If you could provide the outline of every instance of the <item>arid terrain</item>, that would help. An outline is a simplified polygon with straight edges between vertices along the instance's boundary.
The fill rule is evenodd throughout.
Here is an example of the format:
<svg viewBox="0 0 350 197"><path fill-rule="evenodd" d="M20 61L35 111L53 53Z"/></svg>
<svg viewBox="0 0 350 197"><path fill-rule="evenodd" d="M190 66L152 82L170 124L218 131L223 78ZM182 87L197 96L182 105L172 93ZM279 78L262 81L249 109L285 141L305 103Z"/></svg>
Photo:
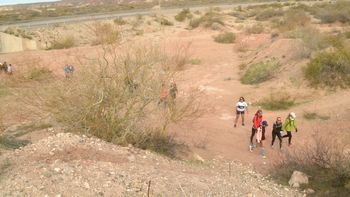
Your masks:
<svg viewBox="0 0 350 197"><path fill-rule="evenodd" d="M146 196L149 188L150 195L171 196L304 196L304 190L313 186L306 186L298 190L285 186L272 177L272 171L291 152L313 146L316 139L324 139L331 144L336 141L342 148L344 155L349 155L350 125L347 117L350 110L350 92L347 86L312 86L305 76L307 64L321 51L336 51L339 43L346 49L349 45L350 22L337 21L325 24L317 15L296 2L251 8L239 7L224 10L212 8L205 11L190 10L191 15L180 20L178 15L157 12L151 16L128 17L112 20L96 21L25 30L11 29L4 33L26 37L37 42L38 50L0 54L0 62L7 61L14 66L12 76L1 73L0 99L1 103L2 143L11 138L13 143L30 141L30 145L13 149L4 145L1 153L0 194L4 196ZM98 60L108 59L109 50L116 54L122 54L131 49L143 46L155 48L171 59L164 66L170 66L171 76L177 84L179 105L183 99L195 92L196 114L168 124L166 132L182 145L176 152L175 160L146 150L141 150L131 145L124 147L107 142L91 136L100 134L74 132L74 128L49 113L43 106L29 103L39 103L45 96L42 92L50 84L62 83L69 86L63 70L64 65L69 64L75 67L73 78L87 70L88 66L105 65ZM291 111L297 114L298 133L293 132L292 146L288 146L286 137L280 150L277 145L270 147L272 125L278 116L284 120ZM263 109L263 119L269 123L266 133L266 159L259 156L259 148L250 153L248 148L253 116L258 109ZM266 79L256 83L244 82L243 78L253 65L266 63L266 67L278 61ZM242 95L249 104L244 127L240 123L234 128L235 104ZM220 41L217 36L230 32L235 37L230 41ZM347 187L337 196L346 196L350 182L344 174ZM153 57L151 53L146 50L145 57ZM269 8L272 14L261 14ZM281 103L282 107L270 106L275 103ZM303 10L307 14L299 14L295 11ZM23 94L28 90L36 94ZM34 73L33 68L40 74ZM197 18L198 26L194 22Z"/></svg>

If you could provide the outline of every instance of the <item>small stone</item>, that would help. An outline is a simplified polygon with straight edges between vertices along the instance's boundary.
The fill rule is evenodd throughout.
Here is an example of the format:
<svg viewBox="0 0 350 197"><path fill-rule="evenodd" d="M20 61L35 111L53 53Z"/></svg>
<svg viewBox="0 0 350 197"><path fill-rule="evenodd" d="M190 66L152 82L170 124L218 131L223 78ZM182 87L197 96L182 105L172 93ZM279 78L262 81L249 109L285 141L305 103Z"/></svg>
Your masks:
<svg viewBox="0 0 350 197"><path fill-rule="evenodd" d="M90 185L86 182L84 182L84 187L88 189L90 189Z"/></svg>
<svg viewBox="0 0 350 197"><path fill-rule="evenodd" d="M53 169L57 172L60 172L62 170L59 168L55 168Z"/></svg>
<svg viewBox="0 0 350 197"><path fill-rule="evenodd" d="M130 155L129 157L128 155L128 159L130 162L134 162L136 159L136 157L134 155Z"/></svg>
<svg viewBox="0 0 350 197"><path fill-rule="evenodd" d="M288 182L291 187L300 187L300 184L308 184L308 176L302 172L298 171L294 171L289 181L290 182Z"/></svg>

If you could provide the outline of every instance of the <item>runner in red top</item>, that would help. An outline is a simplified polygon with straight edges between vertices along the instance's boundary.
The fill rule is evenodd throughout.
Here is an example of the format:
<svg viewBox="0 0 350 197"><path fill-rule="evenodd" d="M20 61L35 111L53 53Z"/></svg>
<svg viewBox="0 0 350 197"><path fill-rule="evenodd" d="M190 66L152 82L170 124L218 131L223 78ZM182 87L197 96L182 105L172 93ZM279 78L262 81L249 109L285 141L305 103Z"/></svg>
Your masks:
<svg viewBox="0 0 350 197"><path fill-rule="evenodd" d="M253 124L252 131L250 139L249 151L250 149L251 153L254 147L253 140L254 136L257 131L257 130L260 126L262 122L263 118L262 114L263 114L262 110L260 108L255 114L253 120Z"/></svg>

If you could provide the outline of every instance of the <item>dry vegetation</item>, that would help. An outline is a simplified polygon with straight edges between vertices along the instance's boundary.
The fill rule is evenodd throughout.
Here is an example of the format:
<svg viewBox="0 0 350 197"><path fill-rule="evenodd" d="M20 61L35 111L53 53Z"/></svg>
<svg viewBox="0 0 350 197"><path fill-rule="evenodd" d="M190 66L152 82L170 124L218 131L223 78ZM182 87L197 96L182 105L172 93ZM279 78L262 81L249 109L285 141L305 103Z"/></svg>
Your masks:
<svg viewBox="0 0 350 197"><path fill-rule="evenodd" d="M319 131L315 131L316 134L310 139L308 144L290 149L283 155L283 159L276 163L274 168L273 177L279 180L283 183L287 183L290 177L290 174L295 170L302 171L309 175L310 182L308 186L302 186L302 188L311 187L317 192L313 196L326 196L330 197L347 196L350 192L349 188L350 178L350 173L349 169L350 163L349 153L345 151L348 147L341 145L336 137L330 139L328 136L318 135ZM327 131L328 135L336 136L335 131Z"/></svg>

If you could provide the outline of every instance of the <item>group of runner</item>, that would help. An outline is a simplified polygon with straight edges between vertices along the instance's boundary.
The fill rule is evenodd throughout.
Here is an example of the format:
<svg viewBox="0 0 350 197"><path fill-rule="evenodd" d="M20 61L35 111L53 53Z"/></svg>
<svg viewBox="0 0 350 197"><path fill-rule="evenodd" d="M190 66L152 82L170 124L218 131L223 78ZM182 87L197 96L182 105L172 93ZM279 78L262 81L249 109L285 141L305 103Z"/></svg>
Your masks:
<svg viewBox="0 0 350 197"><path fill-rule="evenodd" d="M13 68L11 64L8 64L6 61L2 63L0 61L0 70L1 74L3 72L7 74L12 75L13 71Z"/></svg>
<svg viewBox="0 0 350 197"><path fill-rule="evenodd" d="M282 144L283 138L288 138L288 145L291 146L292 135L292 131L298 132L296 124L296 114L293 112L289 112L283 124L281 117L277 117L273 125L272 130L272 134L271 147L273 148L276 137L278 138L279 142L279 147L282 148ZM253 120L253 124L251 132L249 148L249 151L253 151L258 144L260 147L260 154L263 158L267 157L265 155L264 142L266 139L265 134L265 130L268 125L267 121L263 119L263 111L259 108L254 115ZM244 120L244 116L247 111L248 114L248 105L245 101L244 97L240 97L236 105L236 118L234 123L234 127L237 127L237 123L240 116L242 120L242 126L245 126ZM284 136L280 133L285 130L286 134ZM256 144L254 144L254 135L256 138Z"/></svg>

